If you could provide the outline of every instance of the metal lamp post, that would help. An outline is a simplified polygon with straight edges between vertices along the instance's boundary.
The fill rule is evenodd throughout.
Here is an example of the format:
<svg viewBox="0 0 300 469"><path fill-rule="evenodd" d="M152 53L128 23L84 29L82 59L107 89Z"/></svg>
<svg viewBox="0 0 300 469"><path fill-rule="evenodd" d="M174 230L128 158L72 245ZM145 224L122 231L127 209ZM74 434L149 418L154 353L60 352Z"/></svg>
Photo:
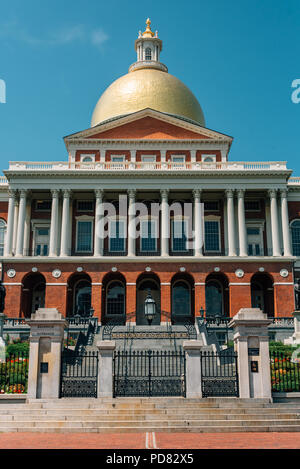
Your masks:
<svg viewBox="0 0 300 469"><path fill-rule="evenodd" d="M144 309L144 313L149 325L151 325L152 322L154 317L156 314L156 305L155 300L152 298L151 293L149 288L147 296L145 300Z"/></svg>

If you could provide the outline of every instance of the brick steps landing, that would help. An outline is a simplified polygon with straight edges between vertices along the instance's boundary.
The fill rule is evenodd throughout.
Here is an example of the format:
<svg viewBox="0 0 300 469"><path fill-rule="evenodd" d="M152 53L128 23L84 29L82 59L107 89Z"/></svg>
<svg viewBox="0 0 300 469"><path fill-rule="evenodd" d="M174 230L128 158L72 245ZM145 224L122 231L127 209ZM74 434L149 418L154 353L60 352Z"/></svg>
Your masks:
<svg viewBox="0 0 300 469"><path fill-rule="evenodd" d="M117 399L63 399L56 401L46 400L30 401L25 404L9 404L4 402L0 403L0 432L37 432L78 433L89 432L106 433L167 432L271 432L300 432L300 404L284 403L271 404L268 400L260 399L255 400L227 398L195 399L171 398L121 398Z"/></svg>

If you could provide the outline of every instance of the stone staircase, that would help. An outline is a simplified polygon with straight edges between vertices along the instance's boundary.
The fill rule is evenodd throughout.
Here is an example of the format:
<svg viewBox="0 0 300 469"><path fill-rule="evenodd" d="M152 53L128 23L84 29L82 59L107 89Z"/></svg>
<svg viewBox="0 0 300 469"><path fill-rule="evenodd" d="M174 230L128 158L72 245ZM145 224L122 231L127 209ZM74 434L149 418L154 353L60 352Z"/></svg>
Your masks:
<svg viewBox="0 0 300 469"><path fill-rule="evenodd" d="M230 432L300 432L300 403L271 403L265 399L246 399L224 398L191 399L177 398L126 398L106 399L70 399L29 401L26 403L10 404L5 401L0 402L0 432L32 432L81 433L85 432L110 433L165 432L195 432L199 433Z"/></svg>

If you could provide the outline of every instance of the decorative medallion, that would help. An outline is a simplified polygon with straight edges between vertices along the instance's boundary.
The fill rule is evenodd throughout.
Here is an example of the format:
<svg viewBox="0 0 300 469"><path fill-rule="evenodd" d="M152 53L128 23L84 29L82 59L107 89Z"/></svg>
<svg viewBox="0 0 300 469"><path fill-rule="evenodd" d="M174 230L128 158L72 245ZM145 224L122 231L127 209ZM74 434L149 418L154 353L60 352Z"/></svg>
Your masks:
<svg viewBox="0 0 300 469"><path fill-rule="evenodd" d="M244 271L241 269L237 269L235 272L236 277L241 278L244 276Z"/></svg>
<svg viewBox="0 0 300 469"><path fill-rule="evenodd" d="M186 268L184 267L180 267L179 271L180 269L180 272L185 272L186 270Z"/></svg>
<svg viewBox="0 0 300 469"><path fill-rule="evenodd" d="M61 271L59 269L55 269L54 271L53 269L52 276L55 278L59 278L61 275Z"/></svg>
<svg viewBox="0 0 300 469"><path fill-rule="evenodd" d="M151 266L150 268L149 266L145 268L146 273L147 272L151 272L152 268L151 270Z"/></svg>
<svg viewBox="0 0 300 469"><path fill-rule="evenodd" d="M38 268L37 267L33 267L32 269L32 273L33 271L34 273L38 271Z"/></svg>
<svg viewBox="0 0 300 469"><path fill-rule="evenodd" d="M259 270L260 272L264 272L265 268L264 270L264 267L260 267Z"/></svg>
<svg viewBox="0 0 300 469"><path fill-rule="evenodd" d="M214 270L216 272L220 272L220 268L219 267L215 267Z"/></svg>
<svg viewBox="0 0 300 469"><path fill-rule="evenodd" d="M17 272L13 269L9 269L7 272L7 276L11 278L15 277L16 273Z"/></svg>
<svg viewBox="0 0 300 469"><path fill-rule="evenodd" d="M77 272L82 272L83 270L83 268L81 267L77 267Z"/></svg>
<svg viewBox="0 0 300 469"><path fill-rule="evenodd" d="M112 269L112 272L117 272L118 268L117 270L117 267L112 267L111 271Z"/></svg>
<svg viewBox="0 0 300 469"><path fill-rule="evenodd" d="M284 278L288 277L289 273L287 269L281 269L280 274L283 278Z"/></svg>

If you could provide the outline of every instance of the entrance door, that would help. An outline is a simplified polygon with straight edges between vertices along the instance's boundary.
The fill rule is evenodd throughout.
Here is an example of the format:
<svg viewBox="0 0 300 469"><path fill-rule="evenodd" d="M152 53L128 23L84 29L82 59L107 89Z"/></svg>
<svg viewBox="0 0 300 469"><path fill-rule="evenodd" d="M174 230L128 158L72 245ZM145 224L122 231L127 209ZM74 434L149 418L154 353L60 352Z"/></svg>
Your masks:
<svg viewBox="0 0 300 469"><path fill-rule="evenodd" d="M252 308L258 308L264 311L264 293L262 287L258 284L253 284L251 291L251 300Z"/></svg>
<svg viewBox="0 0 300 469"><path fill-rule="evenodd" d="M44 307L45 303L45 285L44 283L40 283L33 289L32 300L32 313L35 313L37 309L42 308Z"/></svg>

